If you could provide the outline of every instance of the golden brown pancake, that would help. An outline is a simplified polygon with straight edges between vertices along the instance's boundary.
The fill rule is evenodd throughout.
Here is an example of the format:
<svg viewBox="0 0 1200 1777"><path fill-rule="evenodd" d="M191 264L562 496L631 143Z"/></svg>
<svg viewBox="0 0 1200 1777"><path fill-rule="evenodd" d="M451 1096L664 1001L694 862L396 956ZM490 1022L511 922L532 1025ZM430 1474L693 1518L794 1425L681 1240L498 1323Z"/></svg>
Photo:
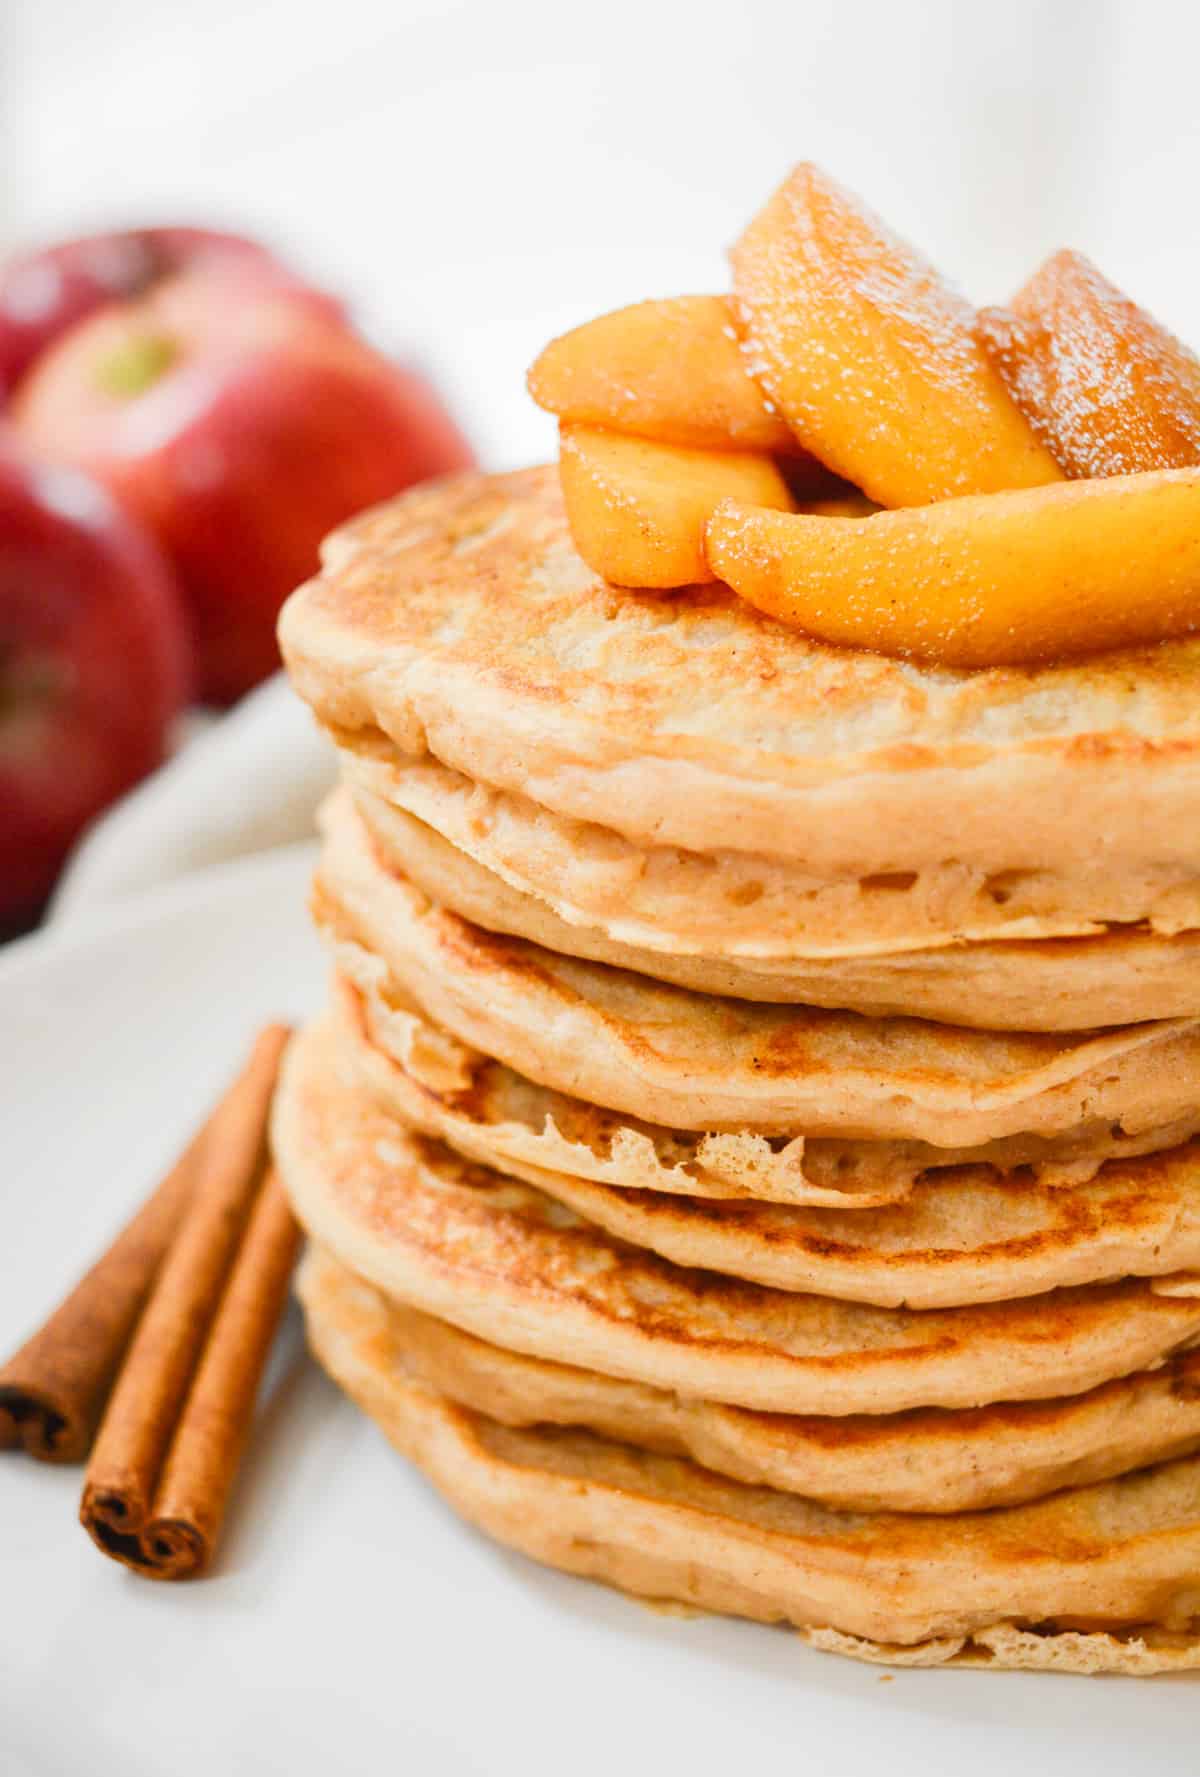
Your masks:
<svg viewBox="0 0 1200 1777"><path fill-rule="evenodd" d="M502 1167L616 1236L687 1266L705 1268L786 1290L815 1292L884 1306L941 1307L1027 1296L1059 1287L1126 1276L1166 1276L1200 1263L1200 1141L1146 1158L1105 1163L1090 1181L1066 1189L996 1174L991 1168L962 1166L912 1181L901 1202L874 1210L779 1203L714 1201L675 1193L621 1187L542 1166L525 1157L510 1157ZM460 1120L440 1114L438 1102L371 1041L361 1019L342 1000L335 1024L351 1075L415 1130L447 1141L466 1157L495 1163Z"/></svg>
<svg viewBox="0 0 1200 1777"><path fill-rule="evenodd" d="M274 1158L315 1249L302 1281L314 1347L333 1375L471 1521L536 1558L646 1595L796 1626L813 1644L864 1658L1129 1672L1200 1666L1200 1083L1200 639L1049 668L959 673L820 645L714 586L651 594L608 587L576 555L550 471L423 488L350 524L326 545L323 573L288 602L280 634L291 677L338 745L348 786L329 805L313 907L341 971L334 1012L291 1045L273 1112Z"/></svg>
<svg viewBox="0 0 1200 1777"><path fill-rule="evenodd" d="M949 1168L980 1167L1055 1190L1086 1184L1110 1160L1132 1158L1183 1145L1197 1133L1200 1112L1128 1136L1119 1125L1090 1123L1054 1137L1018 1136L952 1150L914 1141L871 1142L832 1138L769 1138L752 1132L705 1134L673 1129L602 1108L544 1087L463 1043L395 1001L375 959L359 947L341 940L331 947L345 974L334 979L334 1004L351 1040L369 1045L371 1053L360 1057L366 1083L406 1121L485 1164L520 1172L525 1165L588 1179L607 1186L705 1198L804 1204L837 1209L878 1208L907 1199L917 1182Z"/></svg>
<svg viewBox="0 0 1200 1777"><path fill-rule="evenodd" d="M559 1091L675 1128L922 1142L958 1149L1017 1135L1052 1136L1118 1123L1127 1134L1160 1127L1195 1113L1200 1075L1200 1021L1170 1021L1074 1035L991 1033L909 1019L871 1020L851 1013L765 1005L698 994L485 931L436 906L378 858L350 801L342 794L326 805L315 911L322 930L367 952L385 967L390 991L458 1039Z"/></svg>
<svg viewBox="0 0 1200 1777"><path fill-rule="evenodd" d="M692 989L757 1000L848 1008L876 1016L907 1014L989 1029L1066 1030L1195 1014L1200 1007L1200 932L1164 936L1134 924L1095 926L1095 936L1047 937L1054 921L1035 903L1036 872L993 884L957 865L940 866L917 881L819 883L788 862L729 852L708 857L671 848L640 848L593 823L566 821L529 802L477 784L431 761L408 762L344 745L343 769L377 847L431 898L489 930L516 935L563 953L614 964ZM1023 894L1035 936L1023 939L1013 906Z"/></svg>
<svg viewBox="0 0 1200 1777"><path fill-rule="evenodd" d="M275 1159L298 1215L312 1237L386 1294L504 1347L691 1396L777 1412L836 1415L902 1411L915 1406L973 1407L999 1400L1050 1399L1145 1369L1200 1339L1200 1298L1157 1295L1153 1284L1138 1280L1058 1291L1025 1300L940 1310L887 1309L779 1290L678 1266L605 1233L544 1192L463 1160L443 1145L408 1132L340 1067L335 1031L321 1023L295 1039L286 1059L272 1120Z"/></svg>
<svg viewBox="0 0 1200 1777"><path fill-rule="evenodd" d="M915 1409L905 1413L827 1418L763 1413L686 1397L500 1348L382 1295L361 1279L354 1279L354 1294L380 1316L376 1342L381 1365L401 1371L433 1392L506 1424L521 1427L551 1424L579 1427L665 1454L688 1456L699 1465L748 1483L801 1494L841 1509L944 1513L1018 1503L1190 1453L1200 1445L1200 1353L1188 1352L1164 1365L1058 1401L998 1404L973 1410ZM313 1248L302 1272L300 1295L313 1302L332 1289L349 1290L349 1275L329 1253Z"/></svg>
<svg viewBox="0 0 1200 1777"><path fill-rule="evenodd" d="M1020 1663L1034 1663L1034 1630L1047 1634L1040 1662L1066 1668L1151 1671L1200 1663L1200 1458L1187 1458L1023 1506L947 1516L837 1513L800 1497L729 1480L691 1463L583 1432L555 1427L516 1429L449 1402L403 1371L378 1294L359 1290L344 1271L311 1273L306 1287L310 1340L328 1371L465 1517L499 1540L541 1561L639 1594L818 1632L818 1644L871 1658L891 1645L918 1650L915 1659L948 1661L972 1646L1001 1665L1010 1649Z"/></svg>
<svg viewBox="0 0 1200 1777"><path fill-rule="evenodd" d="M816 877L891 878L952 864L1018 885L1022 871L1061 878L1056 919L1105 920L1104 884L1119 897L1120 918L1147 918L1167 932L1187 928L1198 916L1195 834L1200 803L1200 640L1183 640L1050 668L955 672L824 645L760 614L720 585L658 594L611 589L586 569L572 545L553 468L496 477L469 476L416 491L359 518L328 541L323 574L293 595L281 616L280 639L292 681L328 727L412 759L430 757L480 783L520 796L567 818L599 824L638 845L792 858ZM1144 903L1131 909L1119 884L1143 881Z"/></svg>

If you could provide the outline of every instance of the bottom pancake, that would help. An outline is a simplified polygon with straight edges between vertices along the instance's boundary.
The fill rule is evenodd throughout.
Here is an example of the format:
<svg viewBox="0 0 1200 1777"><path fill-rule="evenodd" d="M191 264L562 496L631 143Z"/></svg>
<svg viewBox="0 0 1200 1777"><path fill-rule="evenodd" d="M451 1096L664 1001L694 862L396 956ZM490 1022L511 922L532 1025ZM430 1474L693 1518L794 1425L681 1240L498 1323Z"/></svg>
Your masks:
<svg viewBox="0 0 1200 1777"><path fill-rule="evenodd" d="M1079 1396L966 1410L916 1409L903 1413L835 1418L764 1413L688 1397L497 1346L397 1301L357 1277L355 1288L383 1317L378 1335L380 1359L433 1392L509 1426L570 1425L670 1455L685 1456L731 1479L803 1495L843 1510L948 1513L1023 1502L1190 1453L1200 1447L1200 1351L1181 1354L1161 1367L1114 1381ZM337 1287L338 1275L353 1276L325 1249L312 1248L306 1269L305 1295Z"/></svg>
<svg viewBox="0 0 1200 1777"><path fill-rule="evenodd" d="M511 1547L553 1566L633 1592L761 1621L791 1623L820 1646L866 1658L1051 1667L1058 1670L1155 1672L1200 1664L1200 1459L1186 1459L1029 1505L957 1516L836 1513L794 1496L730 1481L688 1462L572 1429L515 1429L446 1401L396 1364L385 1304L344 1270L319 1258L306 1262L301 1286L313 1350L334 1378L469 1521Z"/></svg>

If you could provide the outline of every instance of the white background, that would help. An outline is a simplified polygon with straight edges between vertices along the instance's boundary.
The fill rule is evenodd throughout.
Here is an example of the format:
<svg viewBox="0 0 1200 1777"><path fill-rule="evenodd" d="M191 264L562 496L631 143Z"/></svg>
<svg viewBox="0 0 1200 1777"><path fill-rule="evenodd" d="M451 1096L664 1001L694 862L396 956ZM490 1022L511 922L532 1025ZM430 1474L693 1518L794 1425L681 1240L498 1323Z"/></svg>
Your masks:
<svg viewBox="0 0 1200 1777"><path fill-rule="evenodd" d="M637 297L721 286L724 249L795 158L814 157L858 190L981 300L1004 298L1053 246L1078 245L1186 336L1200 339L1200 106L1200 9L1182 0L884 0L597 0L475 0L7 0L2 0L0 233L30 239L114 220L215 218L265 233L354 295L379 337L436 363L489 460L499 466L550 453L551 430L523 396L522 371L548 335L603 308Z"/></svg>
<svg viewBox="0 0 1200 1777"><path fill-rule="evenodd" d="M862 193L982 300L1005 297L1055 245L1076 244L1193 341L1199 339L1200 7L1166 0L787 0L439 3L426 0L0 0L0 236L15 242L123 221L212 219L266 234L355 298L381 338L437 364L487 456L498 465L550 453L552 429L523 396L522 370L551 333L623 300L722 285L724 249L795 158L813 156ZM284 1376L235 1509L221 1573L196 1591L141 1586L95 1559L71 1522L78 1477L13 1466L0 1519L0 1592L23 1602L0 1620L0 1772L5 1777L168 1777L231 1771L614 1772L675 1763L690 1773L811 1766L825 1773L1085 1769L1097 1776L1188 1769L1192 1688L903 1674L895 1678L801 1654L792 1638L729 1623L681 1624L523 1564L465 1532L312 1368ZM266 1006L287 1003L306 967L300 874L181 925L140 926L134 971L124 931L115 952L70 953L0 1003L0 1056L9 1068L8 1182L34 1210L14 1216L0 1274L0 1349L7 1349L99 1243L117 1200L142 1192L213 1085L204 1073Z"/></svg>

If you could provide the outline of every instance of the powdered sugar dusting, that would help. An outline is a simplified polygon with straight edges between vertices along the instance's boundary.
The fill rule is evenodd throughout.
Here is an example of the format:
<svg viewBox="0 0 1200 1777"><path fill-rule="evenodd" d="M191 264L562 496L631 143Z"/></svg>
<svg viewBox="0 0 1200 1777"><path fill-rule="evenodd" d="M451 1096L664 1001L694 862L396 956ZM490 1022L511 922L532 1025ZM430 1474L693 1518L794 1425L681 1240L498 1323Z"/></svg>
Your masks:
<svg viewBox="0 0 1200 1777"><path fill-rule="evenodd" d="M810 450L885 505L915 504L952 495L1054 480L1054 466L1007 395L976 337L972 307L926 261L862 205L815 168L800 165L746 232L733 253L736 301L747 367Z"/></svg>
<svg viewBox="0 0 1200 1777"><path fill-rule="evenodd" d="M1012 314L990 310L981 319L981 335L1016 400L1063 467L1074 477L1105 477L1200 464L1200 359L1111 283L1081 253L1061 252L1048 259L1014 301Z"/></svg>

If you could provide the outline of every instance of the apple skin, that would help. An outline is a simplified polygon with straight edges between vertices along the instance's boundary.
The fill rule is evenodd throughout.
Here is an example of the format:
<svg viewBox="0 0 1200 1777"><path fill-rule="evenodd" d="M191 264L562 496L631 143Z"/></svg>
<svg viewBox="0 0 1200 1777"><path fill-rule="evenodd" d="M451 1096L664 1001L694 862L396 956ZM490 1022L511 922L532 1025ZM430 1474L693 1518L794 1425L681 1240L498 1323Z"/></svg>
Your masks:
<svg viewBox="0 0 1200 1777"><path fill-rule="evenodd" d="M67 330L106 304L142 295L162 279L188 267L236 265L269 280L300 289L306 286L265 247L246 237L205 228L177 226L115 231L79 238L15 255L0 266L0 399L8 396L35 360ZM341 314L341 305L323 293L311 292L332 314Z"/></svg>
<svg viewBox="0 0 1200 1777"><path fill-rule="evenodd" d="M424 377L381 356L303 293L263 284L235 270L213 267L167 279L138 302L109 307L73 329L28 373L13 404L12 418L35 446L94 474L155 536L176 567L190 610L200 693L209 702L228 704L278 667L275 619L285 597L316 569L320 539L351 514L429 477L474 465L474 452ZM112 366L133 366L124 391L113 389Z"/></svg>
<svg viewBox="0 0 1200 1777"><path fill-rule="evenodd" d="M186 625L177 586L163 555L103 490L75 471L34 460L13 436L0 428L0 926L28 920L45 898L76 836L104 807L161 762L169 725L187 698L189 671Z"/></svg>

